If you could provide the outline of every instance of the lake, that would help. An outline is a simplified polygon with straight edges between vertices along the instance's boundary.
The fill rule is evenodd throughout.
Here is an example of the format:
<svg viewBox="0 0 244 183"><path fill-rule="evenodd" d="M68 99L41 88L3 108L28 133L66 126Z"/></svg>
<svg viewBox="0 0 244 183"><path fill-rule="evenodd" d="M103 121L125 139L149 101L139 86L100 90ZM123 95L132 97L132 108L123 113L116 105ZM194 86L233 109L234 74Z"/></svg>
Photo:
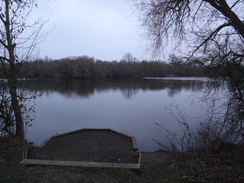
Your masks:
<svg viewBox="0 0 244 183"><path fill-rule="evenodd" d="M110 128L135 137L138 143L139 151L154 151L159 148L155 140L162 143L166 142L163 130L155 123L158 123L168 129L177 133L180 129L176 119L168 113L170 110L175 111L176 107L183 113L188 122L193 124L199 120L203 113L197 96L201 96L201 91L205 86L206 78L144 78L142 79L108 79L84 80L48 79L32 80L26 81L26 88L32 92L40 92L43 94L36 99L35 116L32 126L27 128L27 139L37 145L39 145L49 137L58 134L84 128Z"/></svg>

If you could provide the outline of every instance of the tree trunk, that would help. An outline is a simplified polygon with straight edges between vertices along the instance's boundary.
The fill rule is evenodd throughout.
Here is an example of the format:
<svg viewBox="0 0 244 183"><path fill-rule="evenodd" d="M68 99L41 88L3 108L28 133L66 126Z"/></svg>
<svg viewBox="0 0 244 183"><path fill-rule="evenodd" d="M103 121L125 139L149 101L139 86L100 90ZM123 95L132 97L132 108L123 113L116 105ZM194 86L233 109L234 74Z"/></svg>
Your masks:
<svg viewBox="0 0 244 183"><path fill-rule="evenodd" d="M244 24L242 20L235 14L225 0L220 0L216 2L217 1L207 0L203 0L209 3L211 5L216 9L222 13L227 19L228 17L229 23L233 26L243 39L244 39Z"/></svg>
<svg viewBox="0 0 244 183"><path fill-rule="evenodd" d="M9 88L11 99L11 105L13 109L15 118L16 126L15 135L20 137L23 138L24 138L24 124L22 116L21 107L19 103L18 97L17 94L17 81L16 72L14 67L12 68L11 66L10 72L8 77Z"/></svg>
<svg viewBox="0 0 244 183"><path fill-rule="evenodd" d="M16 125L15 123L16 127L15 134L20 137L23 138L24 138L24 125L21 110L21 106L19 103L18 97L17 94L17 76L16 63L16 59L14 50L16 45L13 42L12 35L12 31L10 21L11 21L10 18L9 10L10 12L9 3L10 3L9 0L5 0L6 19L5 24L6 35L7 43L6 47L9 55L9 68L7 78L8 76L8 84L11 97L11 105L13 109L15 117Z"/></svg>

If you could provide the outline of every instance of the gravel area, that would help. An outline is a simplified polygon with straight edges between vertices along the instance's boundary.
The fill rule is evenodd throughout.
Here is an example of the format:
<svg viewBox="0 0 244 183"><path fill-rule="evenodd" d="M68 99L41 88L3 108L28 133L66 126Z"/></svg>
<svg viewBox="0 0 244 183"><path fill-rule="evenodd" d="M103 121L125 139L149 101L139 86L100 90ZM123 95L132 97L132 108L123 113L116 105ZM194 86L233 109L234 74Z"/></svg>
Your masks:
<svg viewBox="0 0 244 183"><path fill-rule="evenodd" d="M139 154L133 149L132 138L115 132L110 130L81 130L75 132L53 137L42 148L38 148L34 151L29 151L28 159L54 160L61 161L71 161L94 162L98 162L121 163L138 163Z"/></svg>

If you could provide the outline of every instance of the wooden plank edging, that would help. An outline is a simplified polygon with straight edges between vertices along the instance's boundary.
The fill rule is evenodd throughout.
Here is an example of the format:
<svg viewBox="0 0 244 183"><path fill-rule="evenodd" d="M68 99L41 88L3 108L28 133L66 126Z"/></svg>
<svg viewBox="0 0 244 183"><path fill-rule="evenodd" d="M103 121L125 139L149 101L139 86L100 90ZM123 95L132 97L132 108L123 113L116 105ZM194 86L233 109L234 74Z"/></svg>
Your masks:
<svg viewBox="0 0 244 183"><path fill-rule="evenodd" d="M90 167L94 167L113 168L123 168L136 169L140 169L141 159L141 153L139 153L138 161L139 162L135 164L133 163L118 163L98 162L91 162L71 161L63 161L49 160L29 159L28 158L28 151L26 148L23 153L22 161L20 162L21 164L30 165L44 165L63 166L73 166ZM91 131L95 130L100 131L111 131L118 134L131 138L133 147L133 149L137 151L138 149L135 137L131 136L128 135L110 128L105 129L101 128L102 129L92 128L85 128L77 130L55 135L50 137L46 140L40 145L41 148L51 140L57 137L62 136L81 131Z"/></svg>
<svg viewBox="0 0 244 183"><path fill-rule="evenodd" d="M136 169L140 169L141 157L141 153L139 153L139 159L137 164L127 163L114 163L96 162L89 162L71 161L61 161L47 160L29 159L25 159L20 162L21 164L30 165L42 165L59 166L74 166L87 167L91 167L108 168L123 168Z"/></svg>
<svg viewBox="0 0 244 183"><path fill-rule="evenodd" d="M45 145L52 139L58 135L54 136L51 136L42 143L39 147L41 148Z"/></svg>
<svg viewBox="0 0 244 183"><path fill-rule="evenodd" d="M117 131L111 128L110 128L106 130L110 130L114 132L128 137L132 139L133 148L134 150L138 150L137 141L136 143L136 138L134 136L130 136L122 132Z"/></svg>
<svg viewBox="0 0 244 183"><path fill-rule="evenodd" d="M27 159L28 154L28 150L29 149L25 148L22 155L22 160Z"/></svg>

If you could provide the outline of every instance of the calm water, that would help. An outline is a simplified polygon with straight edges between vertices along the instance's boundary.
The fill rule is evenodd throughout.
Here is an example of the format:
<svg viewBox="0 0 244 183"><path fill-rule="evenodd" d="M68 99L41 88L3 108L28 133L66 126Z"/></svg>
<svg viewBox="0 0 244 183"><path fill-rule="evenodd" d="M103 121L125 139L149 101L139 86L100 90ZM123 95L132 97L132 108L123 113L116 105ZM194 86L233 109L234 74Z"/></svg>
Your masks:
<svg viewBox="0 0 244 183"><path fill-rule="evenodd" d="M100 80L65 80L58 79L32 80L28 81L28 90L35 92L42 92L42 96L36 99L36 118L31 127L27 128L27 138L31 141L38 145L40 144L50 136L83 128L112 128L116 130L127 134L136 138L140 151L154 151L158 149L158 145L152 139L161 142L165 142L165 138L160 127L155 124L158 123L170 130L177 132L179 127L176 119L169 114L170 109L174 110L174 106L178 106L188 121L192 122L197 121L202 114L202 112L196 96L200 94L204 86L204 78L148 78L144 79L114 79L108 80L104 79ZM194 105L192 104L194 98Z"/></svg>

